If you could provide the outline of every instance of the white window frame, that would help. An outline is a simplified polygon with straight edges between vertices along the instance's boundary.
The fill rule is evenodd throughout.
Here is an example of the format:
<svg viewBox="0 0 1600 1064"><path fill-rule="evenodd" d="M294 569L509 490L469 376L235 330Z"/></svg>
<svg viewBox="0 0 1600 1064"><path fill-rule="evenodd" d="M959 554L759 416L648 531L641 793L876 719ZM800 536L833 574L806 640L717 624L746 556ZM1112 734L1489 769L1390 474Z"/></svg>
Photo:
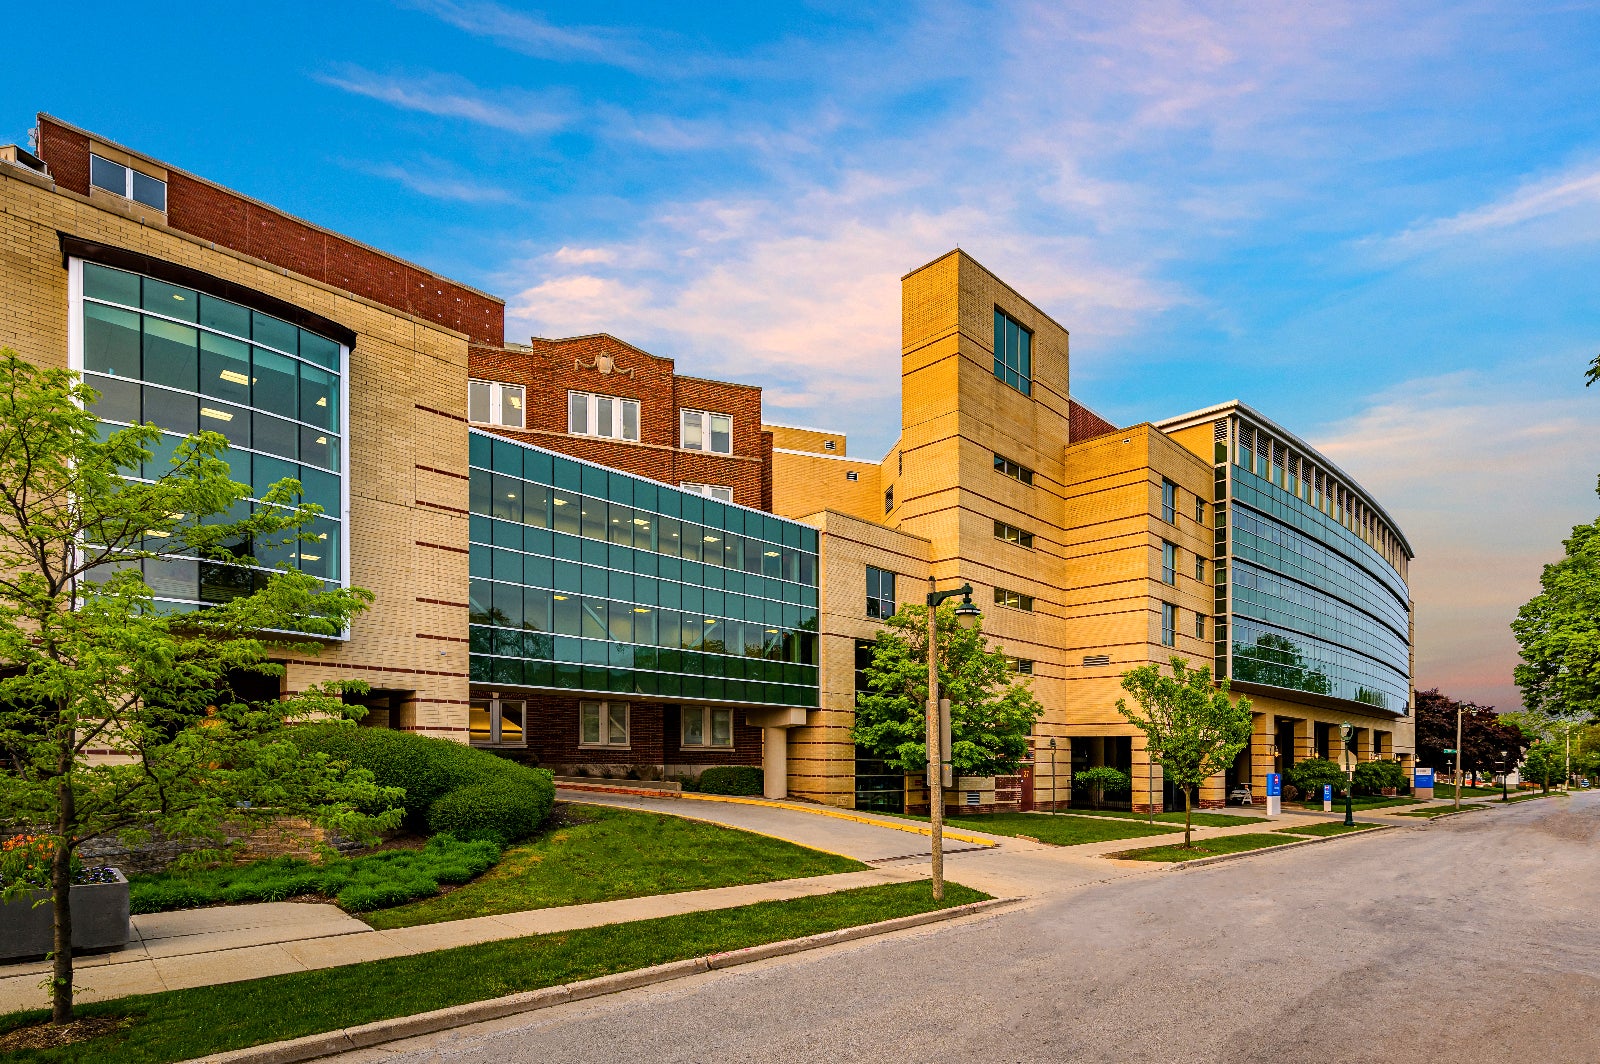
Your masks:
<svg viewBox="0 0 1600 1064"><path fill-rule="evenodd" d="M734 490L731 486L708 484L693 482L681 482L679 486L682 490L695 494L729 503L734 503Z"/></svg>
<svg viewBox="0 0 1600 1064"><path fill-rule="evenodd" d="M469 379L468 411L469 423L521 430L526 429L526 391L523 385L480 379ZM488 388L489 403L488 420L473 420L472 415L472 390L475 385ZM505 420L505 396L513 391L520 402L513 404L518 420L514 423Z"/></svg>
<svg viewBox="0 0 1600 1064"><path fill-rule="evenodd" d="M684 408L680 408L680 448L708 453L733 454L734 420L732 416L724 413ZM728 450L717 450L712 447L712 437L711 424L713 418L725 418L728 423ZM698 430L699 445L692 445L689 441L691 419Z"/></svg>
<svg viewBox="0 0 1600 1064"><path fill-rule="evenodd" d="M91 186L140 204L163 213L167 213L168 184L166 180L138 171L133 167L91 151L90 173L91 177ZM124 188L117 190L95 183L93 179L94 163L96 159L108 165L122 169L124 173ZM140 177L160 185L162 202L159 206L134 198L134 175L136 171Z"/></svg>
<svg viewBox="0 0 1600 1064"><path fill-rule="evenodd" d="M1176 646L1177 629L1179 619L1178 615L1179 611L1176 605L1163 602L1161 606L1161 645L1169 648Z"/></svg>
<svg viewBox="0 0 1600 1064"><path fill-rule="evenodd" d="M579 726L578 747L588 749L605 749L622 750L631 749L631 708L630 703L604 700L586 700L579 701ZM583 737L585 707L598 706L599 719L598 742L588 742ZM615 711L621 711L624 737L622 741L616 743L609 741L610 730L608 726Z"/></svg>
<svg viewBox="0 0 1600 1064"><path fill-rule="evenodd" d="M680 746L686 748L698 748L731 750L734 746L733 731L733 710L728 708L701 706L684 706L681 711L680 732ZM725 714L728 722L726 742L715 742L714 722L717 714ZM697 719L700 726L700 742L691 742L689 736L689 724L692 719Z"/></svg>
<svg viewBox="0 0 1600 1064"><path fill-rule="evenodd" d="M487 702L490 718L490 739L486 741L471 741L471 745L522 748L527 746L527 733L528 723L527 710L528 702L518 699L503 700L497 695L492 695L488 698L472 698L469 703ZM522 711L521 739L508 742L503 738L502 728L504 707L508 705L520 706Z"/></svg>
<svg viewBox="0 0 1600 1064"><path fill-rule="evenodd" d="M640 442L640 401L632 399L569 389L568 396L568 434L632 442ZM601 400L614 404L611 417L613 432L608 434L598 431L600 419L599 413ZM574 405L580 399L584 400L585 414L585 425L581 428L575 424ZM632 436L626 433L628 407L632 413Z"/></svg>

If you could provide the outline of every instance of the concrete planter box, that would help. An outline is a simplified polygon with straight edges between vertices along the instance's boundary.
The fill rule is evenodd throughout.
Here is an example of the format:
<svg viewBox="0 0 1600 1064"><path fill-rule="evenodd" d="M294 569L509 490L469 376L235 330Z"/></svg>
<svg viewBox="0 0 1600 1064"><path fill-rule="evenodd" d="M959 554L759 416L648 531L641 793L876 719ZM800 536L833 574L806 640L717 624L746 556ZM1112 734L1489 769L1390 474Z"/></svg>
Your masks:
<svg viewBox="0 0 1600 1064"><path fill-rule="evenodd" d="M126 946L131 934L129 884L120 871L114 870L115 882L75 885L70 889L74 952L115 950ZM53 914L50 905L34 905L46 892L39 889L0 904L0 962L42 957L51 951L53 943Z"/></svg>

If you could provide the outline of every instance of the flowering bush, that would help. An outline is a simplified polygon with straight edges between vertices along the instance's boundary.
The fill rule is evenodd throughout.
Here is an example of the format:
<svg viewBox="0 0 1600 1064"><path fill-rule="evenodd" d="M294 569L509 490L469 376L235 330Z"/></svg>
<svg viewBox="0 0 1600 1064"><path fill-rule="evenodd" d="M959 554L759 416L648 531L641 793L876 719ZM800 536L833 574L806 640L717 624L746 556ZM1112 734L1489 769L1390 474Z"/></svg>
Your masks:
<svg viewBox="0 0 1600 1064"><path fill-rule="evenodd" d="M49 836L31 835L18 835L0 841L0 890L18 884L33 888L45 888L50 884L52 848ZM72 884L115 882L114 870L108 867L85 867L75 852L71 858Z"/></svg>

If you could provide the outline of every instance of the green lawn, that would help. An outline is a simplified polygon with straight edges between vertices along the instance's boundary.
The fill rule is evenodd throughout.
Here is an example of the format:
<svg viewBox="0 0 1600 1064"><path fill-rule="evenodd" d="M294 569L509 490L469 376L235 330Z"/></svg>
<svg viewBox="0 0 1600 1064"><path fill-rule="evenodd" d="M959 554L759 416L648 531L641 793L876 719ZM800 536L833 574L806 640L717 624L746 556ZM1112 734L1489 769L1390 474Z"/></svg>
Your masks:
<svg viewBox="0 0 1600 1064"><path fill-rule="evenodd" d="M1402 811L1396 815L1423 818L1431 818L1458 811L1452 803L1443 805L1429 805L1419 809ZM1461 806L1461 812L1488 808L1480 804L1469 804Z"/></svg>
<svg viewBox="0 0 1600 1064"><path fill-rule="evenodd" d="M1351 800L1352 810L1362 810L1415 805L1419 803L1417 799L1405 797L1371 796L1358 796ZM1302 803L1302 807L1309 810L1322 811L1322 801ZM1344 808L1344 799L1336 797L1333 801L1333 808L1336 813Z"/></svg>
<svg viewBox="0 0 1600 1064"><path fill-rule="evenodd" d="M1468 785L1462 788L1462 798L1477 797L1499 796L1502 790L1498 787L1485 787ZM1455 799L1455 787L1451 784L1437 784L1434 789L1434 799L1444 798Z"/></svg>
<svg viewBox="0 0 1600 1064"><path fill-rule="evenodd" d="M533 840L509 848L495 868L453 891L362 916L374 928L384 929L575 904L854 871L867 867L856 861L765 836L669 815L576 804L559 807L565 822Z"/></svg>
<svg viewBox="0 0 1600 1064"><path fill-rule="evenodd" d="M1243 826L1260 822L1262 817L1229 814L1200 810L1195 810L1192 815L1192 824L1196 826L1221 827ZM1146 821L1150 815L1123 810L1098 810L1074 807L1070 810L1063 810L1061 815L1105 817ZM1184 821L1184 812L1180 810L1154 814L1156 823L1173 823L1181 825Z"/></svg>
<svg viewBox="0 0 1600 1064"><path fill-rule="evenodd" d="M1358 823L1348 827L1342 823L1319 823L1321 824L1306 825L1277 829L1277 832L1310 836L1330 836L1351 833L1376 827L1377 825Z"/></svg>
<svg viewBox="0 0 1600 1064"><path fill-rule="evenodd" d="M1537 792L1514 795L1508 799L1507 804L1512 804L1544 798L1564 797L1568 796L1568 792L1553 790L1548 793L1549 794Z"/></svg>
<svg viewBox="0 0 1600 1064"><path fill-rule="evenodd" d="M1279 834L1249 833L1197 841L1193 847L1185 848L1180 844L1125 851L1108 855L1114 859L1166 862L1179 862L1223 854L1241 852L1285 844L1294 841Z"/></svg>
<svg viewBox="0 0 1600 1064"><path fill-rule="evenodd" d="M1164 825L1153 826L1117 820L1103 820L1077 816L1028 813L995 813L946 818L946 827L952 830L966 829L1007 836L1027 836L1049 844L1063 846L1172 834L1175 829ZM927 822L927 817L906 815L906 818Z"/></svg>
<svg viewBox="0 0 1600 1064"><path fill-rule="evenodd" d="M986 894L948 883L944 903L934 902L927 882L918 881L503 941L327 969L80 1005L79 1016L128 1016L132 1022L115 1033L61 1049L12 1051L4 1056L9 1064L64 1064L94 1059L121 1064L161 1064L525 991L982 900ZM0 1015L0 1033L47 1018L46 1010Z"/></svg>

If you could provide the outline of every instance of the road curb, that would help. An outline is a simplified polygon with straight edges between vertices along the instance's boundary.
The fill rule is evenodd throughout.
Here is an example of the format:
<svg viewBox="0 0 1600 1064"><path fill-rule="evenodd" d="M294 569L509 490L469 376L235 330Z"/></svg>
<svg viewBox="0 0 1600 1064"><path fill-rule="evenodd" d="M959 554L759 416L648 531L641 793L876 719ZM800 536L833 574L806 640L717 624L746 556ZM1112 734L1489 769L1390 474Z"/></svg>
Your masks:
<svg viewBox="0 0 1600 1064"><path fill-rule="evenodd" d="M1173 862L1168 871L1179 871L1196 866L1202 866L1290 850L1304 846L1329 843L1344 839L1368 836L1395 829L1399 825L1374 825L1362 831L1327 836L1302 838L1286 843L1180 862Z"/></svg>
<svg viewBox="0 0 1600 1064"><path fill-rule="evenodd" d="M1020 902L1022 898L998 898L862 925L594 978L352 1027L190 1059L181 1064L293 1064L494 1019L531 1012L572 1001L583 1000L699 974L974 915Z"/></svg>

